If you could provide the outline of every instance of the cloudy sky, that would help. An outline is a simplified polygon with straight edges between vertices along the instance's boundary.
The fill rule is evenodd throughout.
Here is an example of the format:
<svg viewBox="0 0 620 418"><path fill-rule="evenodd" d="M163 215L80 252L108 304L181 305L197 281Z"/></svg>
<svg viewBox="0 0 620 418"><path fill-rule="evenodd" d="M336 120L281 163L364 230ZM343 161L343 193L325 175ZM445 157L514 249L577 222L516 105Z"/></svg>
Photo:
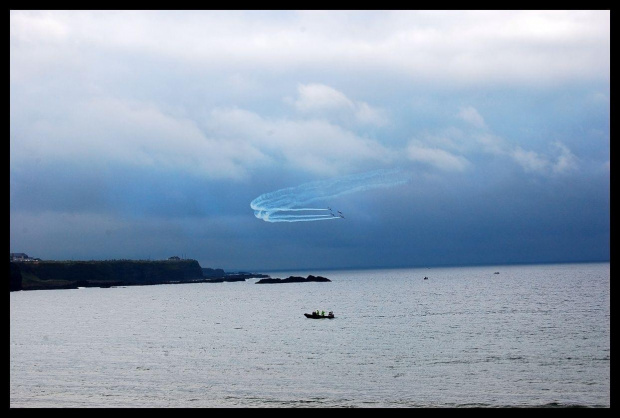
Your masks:
<svg viewBox="0 0 620 418"><path fill-rule="evenodd" d="M312 269L590 261L610 260L610 11L10 11L10 250L45 259L161 259L175 255L198 260L203 267L243 270ZM311 184L317 194L299 206L330 218L300 222L274 222L249 206L258 197L287 195L289 203ZM370 188L372 173L399 172L406 181Z"/></svg>

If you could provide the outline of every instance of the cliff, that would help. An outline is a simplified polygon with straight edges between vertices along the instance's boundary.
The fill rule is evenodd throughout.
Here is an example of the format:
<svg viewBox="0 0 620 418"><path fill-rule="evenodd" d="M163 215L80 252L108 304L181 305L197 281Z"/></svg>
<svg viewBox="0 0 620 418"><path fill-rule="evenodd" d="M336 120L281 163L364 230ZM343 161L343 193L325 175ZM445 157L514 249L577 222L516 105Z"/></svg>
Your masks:
<svg viewBox="0 0 620 418"><path fill-rule="evenodd" d="M17 263L10 263L10 291L15 291L22 290L22 279L21 272Z"/></svg>
<svg viewBox="0 0 620 418"><path fill-rule="evenodd" d="M209 281L203 275L202 269L196 260L167 260L157 261L123 260L103 261L48 261L11 263L10 286L11 290L63 289L82 287L99 287L145 285L177 283L187 283Z"/></svg>

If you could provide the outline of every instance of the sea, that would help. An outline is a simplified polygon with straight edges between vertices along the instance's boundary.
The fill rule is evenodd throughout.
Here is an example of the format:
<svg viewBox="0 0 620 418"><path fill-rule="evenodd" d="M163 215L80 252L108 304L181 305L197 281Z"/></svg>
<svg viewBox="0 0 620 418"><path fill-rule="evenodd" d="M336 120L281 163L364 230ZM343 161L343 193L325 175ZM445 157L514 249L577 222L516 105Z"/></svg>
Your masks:
<svg viewBox="0 0 620 418"><path fill-rule="evenodd" d="M10 292L10 408L577 408L610 408L610 263L571 264L509 265L359 270L333 270L261 272L276 277L322 275L332 282L257 284L258 279L235 282L24 291ZM308 319L303 314L318 310L334 311L334 319Z"/></svg>

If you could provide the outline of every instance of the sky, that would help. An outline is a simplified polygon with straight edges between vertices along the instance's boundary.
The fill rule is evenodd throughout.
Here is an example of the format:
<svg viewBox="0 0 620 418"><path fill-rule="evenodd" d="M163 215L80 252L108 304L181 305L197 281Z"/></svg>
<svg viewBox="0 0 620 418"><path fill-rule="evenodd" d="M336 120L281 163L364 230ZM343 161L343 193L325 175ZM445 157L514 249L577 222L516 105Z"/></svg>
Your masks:
<svg viewBox="0 0 620 418"><path fill-rule="evenodd" d="M204 267L257 272L295 269L393 268L490 264L608 261L610 256L610 11L448 11L212 11L66 11L11 10L10 15L10 251L49 260L166 259L171 256L195 259Z"/></svg>

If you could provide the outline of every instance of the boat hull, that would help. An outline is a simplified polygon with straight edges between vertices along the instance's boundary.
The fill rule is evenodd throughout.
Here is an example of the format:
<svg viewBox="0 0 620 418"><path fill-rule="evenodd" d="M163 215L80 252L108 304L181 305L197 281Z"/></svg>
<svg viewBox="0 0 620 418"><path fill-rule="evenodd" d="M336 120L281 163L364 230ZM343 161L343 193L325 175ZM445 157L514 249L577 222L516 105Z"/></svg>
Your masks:
<svg viewBox="0 0 620 418"><path fill-rule="evenodd" d="M305 313L304 314L306 318L317 319L331 319L335 318L335 316L311 314Z"/></svg>

